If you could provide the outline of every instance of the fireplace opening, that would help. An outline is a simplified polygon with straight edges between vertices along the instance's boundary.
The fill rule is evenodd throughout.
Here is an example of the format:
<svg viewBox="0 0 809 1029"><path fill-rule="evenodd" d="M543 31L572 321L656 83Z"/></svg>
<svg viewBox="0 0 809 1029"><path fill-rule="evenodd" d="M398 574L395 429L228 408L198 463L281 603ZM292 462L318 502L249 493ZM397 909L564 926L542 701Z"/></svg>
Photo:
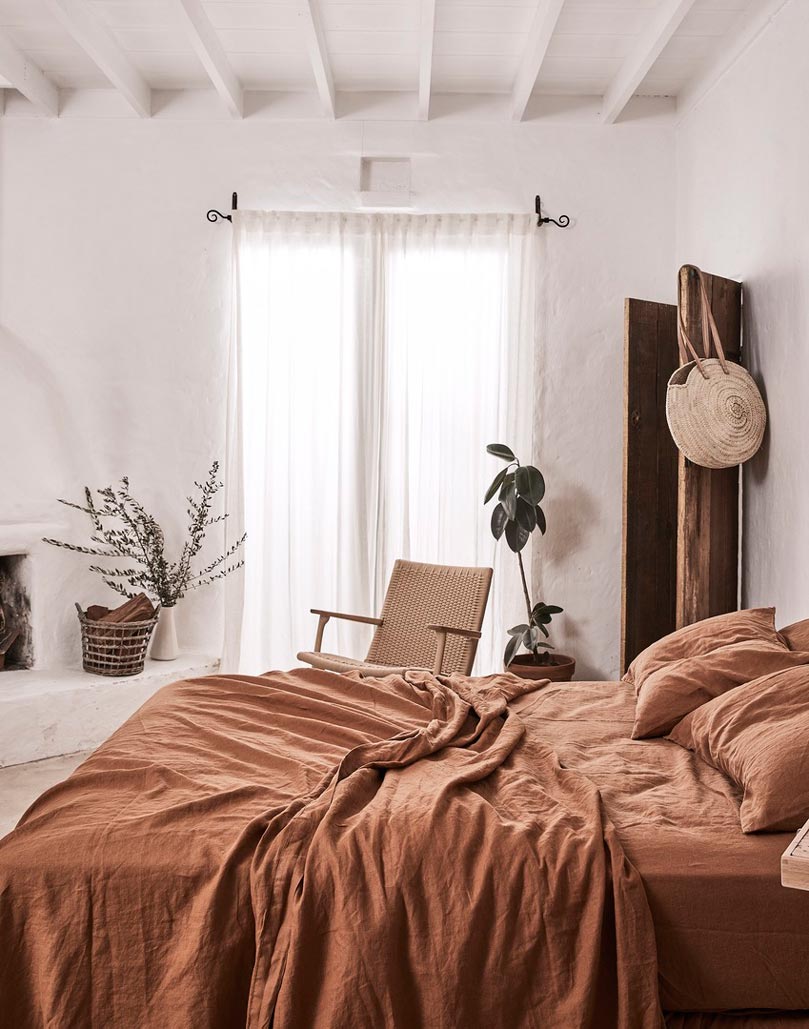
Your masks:
<svg viewBox="0 0 809 1029"><path fill-rule="evenodd" d="M24 554L0 555L0 670L30 669L33 665L33 639L31 621L31 606L28 575L28 557Z"/></svg>

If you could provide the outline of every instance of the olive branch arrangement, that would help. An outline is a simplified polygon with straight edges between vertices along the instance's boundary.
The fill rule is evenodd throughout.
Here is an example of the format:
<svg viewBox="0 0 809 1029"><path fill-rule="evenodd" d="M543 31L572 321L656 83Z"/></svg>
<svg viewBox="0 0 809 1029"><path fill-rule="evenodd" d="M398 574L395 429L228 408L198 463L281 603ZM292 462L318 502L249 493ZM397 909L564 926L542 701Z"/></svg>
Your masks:
<svg viewBox="0 0 809 1029"><path fill-rule="evenodd" d="M123 477L117 487L110 486L95 490L96 498L88 487L84 488L85 504L60 499L59 503L84 513L92 522L91 545L86 546L45 538L44 542L78 553L96 557L126 559L134 564L125 567L108 568L93 563L89 569L100 575L107 586L122 596L130 598L142 591L150 595L164 607L172 607L190 591L210 584L243 566L243 559L233 560L247 538L245 533L216 559L193 571L192 566L201 551L209 528L226 520L227 514L211 515L213 500L224 485L218 479L219 463L214 460L205 482L194 482L198 495L187 497L187 537L176 562L166 558L164 533L157 521L130 492L129 478Z"/></svg>

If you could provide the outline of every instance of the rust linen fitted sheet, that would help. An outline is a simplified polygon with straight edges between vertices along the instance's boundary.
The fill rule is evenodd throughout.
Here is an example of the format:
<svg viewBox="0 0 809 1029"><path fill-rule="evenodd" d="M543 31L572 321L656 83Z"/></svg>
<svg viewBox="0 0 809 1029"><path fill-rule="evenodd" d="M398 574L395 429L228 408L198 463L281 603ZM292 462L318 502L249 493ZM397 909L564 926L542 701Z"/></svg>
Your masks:
<svg viewBox="0 0 809 1029"><path fill-rule="evenodd" d="M625 852L642 877L655 925L662 1005L669 1011L721 1012L736 1009L809 1009L809 893L780 886L780 857L793 833L743 834L739 825L740 790L723 774L684 749L664 739L630 740L634 711L634 687L625 683L577 683L549 687L514 702L527 727L526 751L551 741L563 767L581 772L596 785ZM740 1025L728 1019L694 1019L691 1023L673 1020L672 1025ZM772 1024L809 1025L809 1017L793 1016ZM771 1024L754 1017L749 1025Z"/></svg>
<svg viewBox="0 0 809 1029"><path fill-rule="evenodd" d="M0 1018L4 1029L190 1029L310 1027L484 1029L660 1026L654 931L640 878L628 862L589 777L560 767L552 748L538 738L531 741L507 702L518 692L536 687L508 676L444 682L427 675L359 681L309 670L261 677L214 677L175 684L159 692L68 779L42 796L0 846Z"/></svg>

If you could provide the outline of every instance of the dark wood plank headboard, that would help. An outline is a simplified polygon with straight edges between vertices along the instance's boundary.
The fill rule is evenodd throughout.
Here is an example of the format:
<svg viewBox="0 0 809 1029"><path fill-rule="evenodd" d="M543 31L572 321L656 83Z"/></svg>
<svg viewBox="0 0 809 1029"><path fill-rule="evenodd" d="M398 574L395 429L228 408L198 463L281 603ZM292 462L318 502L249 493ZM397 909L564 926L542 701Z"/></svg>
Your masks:
<svg viewBox="0 0 809 1029"><path fill-rule="evenodd" d="M670 435L664 411L667 381L679 364L677 341L677 308L673 305L630 299L625 300L624 379L624 456L621 664L622 673L641 649L680 626L738 608L739 500L739 469L708 470L694 465L679 454ZM728 359L741 360L741 284L732 280L706 274L707 291ZM679 301L686 330L698 349L702 350L699 292L696 273L686 265L679 272Z"/></svg>
<svg viewBox="0 0 809 1029"><path fill-rule="evenodd" d="M621 662L622 674L640 651L676 627L677 452L668 428L665 412L666 383L677 367L676 306L628 298L625 303L624 374L624 454Z"/></svg>

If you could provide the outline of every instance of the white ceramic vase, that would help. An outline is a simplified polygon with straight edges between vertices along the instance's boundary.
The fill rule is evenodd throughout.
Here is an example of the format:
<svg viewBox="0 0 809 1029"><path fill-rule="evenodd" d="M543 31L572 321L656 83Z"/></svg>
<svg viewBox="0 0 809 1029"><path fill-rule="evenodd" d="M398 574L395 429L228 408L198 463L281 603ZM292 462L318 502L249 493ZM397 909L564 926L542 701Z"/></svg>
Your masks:
<svg viewBox="0 0 809 1029"><path fill-rule="evenodd" d="M167 661L176 659L178 655L178 646L175 619L175 605L161 608L157 624L153 633L150 656L155 660Z"/></svg>

